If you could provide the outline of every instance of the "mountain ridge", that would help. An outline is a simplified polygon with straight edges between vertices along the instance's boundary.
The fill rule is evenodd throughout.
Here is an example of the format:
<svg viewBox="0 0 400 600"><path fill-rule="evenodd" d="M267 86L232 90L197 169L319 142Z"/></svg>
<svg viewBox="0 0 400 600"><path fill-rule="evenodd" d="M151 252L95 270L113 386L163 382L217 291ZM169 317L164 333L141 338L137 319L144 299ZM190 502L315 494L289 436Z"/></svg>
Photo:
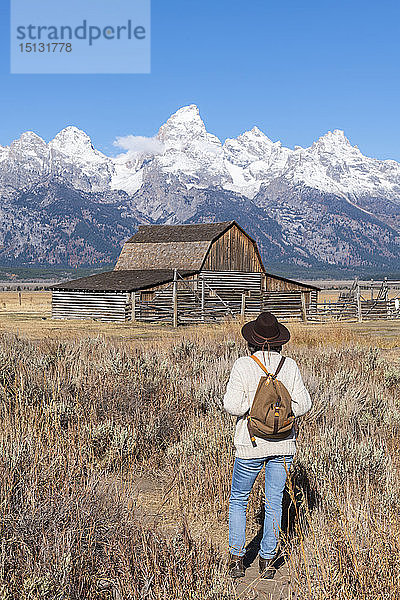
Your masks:
<svg viewBox="0 0 400 600"><path fill-rule="evenodd" d="M299 146L291 149L271 140L257 127L222 142L207 130L196 105L180 108L165 122L154 137L127 136L116 143L125 151L112 158L95 149L88 134L73 126L65 127L48 144L34 132L26 132L8 146L0 146L0 260L7 264L101 264L115 260L124 241L140 223L180 223L210 220L214 221L235 219L257 239L266 263L302 266L310 269L326 267L400 270L400 164L392 160L381 161L364 156L357 147L352 145L341 130L327 132L306 149Z"/></svg>

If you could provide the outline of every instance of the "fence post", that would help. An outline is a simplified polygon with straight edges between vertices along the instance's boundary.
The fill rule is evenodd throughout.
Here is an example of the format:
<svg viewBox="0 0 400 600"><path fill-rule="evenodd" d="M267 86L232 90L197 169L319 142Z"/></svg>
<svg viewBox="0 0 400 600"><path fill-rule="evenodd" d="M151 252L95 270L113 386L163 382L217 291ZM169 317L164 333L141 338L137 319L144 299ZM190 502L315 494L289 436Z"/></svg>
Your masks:
<svg viewBox="0 0 400 600"><path fill-rule="evenodd" d="M241 298L241 316L244 320L245 317L246 305L246 294L244 293L242 293Z"/></svg>
<svg viewBox="0 0 400 600"><path fill-rule="evenodd" d="M388 280L386 276L384 279L384 296L386 304L386 318L389 319L390 319L390 308L389 291Z"/></svg>
<svg viewBox="0 0 400 600"><path fill-rule="evenodd" d="M357 314L358 322L362 322L362 310L361 299L360 286L358 278L356 278L356 290L357 310Z"/></svg>
<svg viewBox="0 0 400 600"><path fill-rule="evenodd" d="M136 292L132 292L131 295L131 321L135 321L136 319Z"/></svg>
<svg viewBox="0 0 400 600"><path fill-rule="evenodd" d="M172 298L173 318L172 323L173 327L177 327L178 325L178 304L177 283L177 269L174 269L173 290Z"/></svg>
<svg viewBox="0 0 400 600"><path fill-rule="evenodd" d="M203 323L205 319L205 288L204 275L203 275L201 280L202 284L201 289L201 319Z"/></svg>
<svg viewBox="0 0 400 600"><path fill-rule="evenodd" d="M307 314L306 297L305 292L301 292L301 306L302 320L305 322L307 322Z"/></svg>

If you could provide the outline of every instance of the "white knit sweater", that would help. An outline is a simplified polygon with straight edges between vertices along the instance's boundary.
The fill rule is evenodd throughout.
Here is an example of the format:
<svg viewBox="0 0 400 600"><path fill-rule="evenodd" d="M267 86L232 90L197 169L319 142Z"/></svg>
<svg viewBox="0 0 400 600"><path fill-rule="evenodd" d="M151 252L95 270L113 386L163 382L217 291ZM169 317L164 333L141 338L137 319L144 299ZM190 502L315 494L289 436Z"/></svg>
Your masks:
<svg viewBox="0 0 400 600"><path fill-rule="evenodd" d="M273 441L256 438L256 448L252 445L247 427L247 416L245 416L253 401L259 383L260 377L266 374L249 355L236 360L232 369L224 398L224 408L230 414L238 417L235 430L234 443L236 450L236 456L242 458L258 458L281 455L294 455L296 450L295 432L290 437L284 440ZM311 398L303 382L298 366L294 360L287 357L277 379L285 385L292 398L292 409L295 417L301 416L311 409ZM268 371L274 373L282 356L276 352L265 352L259 351L254 354L266 367Z"/></svg>

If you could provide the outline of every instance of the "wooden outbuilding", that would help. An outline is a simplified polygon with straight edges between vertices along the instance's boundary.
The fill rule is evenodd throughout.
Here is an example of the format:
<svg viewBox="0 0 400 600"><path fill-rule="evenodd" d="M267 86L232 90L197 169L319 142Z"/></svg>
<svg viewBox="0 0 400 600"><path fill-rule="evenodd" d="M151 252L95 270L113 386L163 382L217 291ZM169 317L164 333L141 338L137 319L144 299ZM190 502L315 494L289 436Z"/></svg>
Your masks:
<svg viewBox="0 0 400 600"><path fill-rule="evenodd" d="M317 302L318 288L268 273L264 267L256 242L234 221L229 222L180 225L158 225L140 226L137 232L124 245L113 271L101 273L52 286L52 317L60 319L77 318L86 319L91 318L110 321L140 320L144 321L197 322L215 320L231 315L243 315L254 314L264 310L270 310L282 318L306 318L309 307Z"/></svg>

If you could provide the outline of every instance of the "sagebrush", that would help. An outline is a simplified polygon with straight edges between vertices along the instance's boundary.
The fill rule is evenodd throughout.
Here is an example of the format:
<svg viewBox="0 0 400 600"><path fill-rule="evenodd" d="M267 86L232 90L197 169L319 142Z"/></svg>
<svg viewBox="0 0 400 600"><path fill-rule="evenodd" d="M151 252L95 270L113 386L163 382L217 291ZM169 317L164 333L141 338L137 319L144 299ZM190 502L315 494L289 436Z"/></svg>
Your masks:
<svg viewBox="0 0 400 600"><path fill-rule="evenodd" d="M235 598L234 589L225 576L225 540L201 534L204 521L226 529L228 500L233 457L232 440L234 420L222 411L222 397L233 361L245 352L236 326L188 339L182 330L181 340L126 344L96 338L73 342L43 341L34 343L11 336L0 337L1 493L0 598L12 600L178 598ZM378 350L349 339L312 343L312 336L300 332L287 351L299 364L314 401L313 409L300 423L299 447L287 492L285 514L290 515L282 535L294 588L302 599L396 599L400 594L398 438L400 415L399 369L383 360ZM137 485L143 477L166 485L165 505L175 516L174 527L164 528L145 518L147 502L137 503ZM249 508L249 537L258 532L263 492L261 480L254 488Z"/></svg>

